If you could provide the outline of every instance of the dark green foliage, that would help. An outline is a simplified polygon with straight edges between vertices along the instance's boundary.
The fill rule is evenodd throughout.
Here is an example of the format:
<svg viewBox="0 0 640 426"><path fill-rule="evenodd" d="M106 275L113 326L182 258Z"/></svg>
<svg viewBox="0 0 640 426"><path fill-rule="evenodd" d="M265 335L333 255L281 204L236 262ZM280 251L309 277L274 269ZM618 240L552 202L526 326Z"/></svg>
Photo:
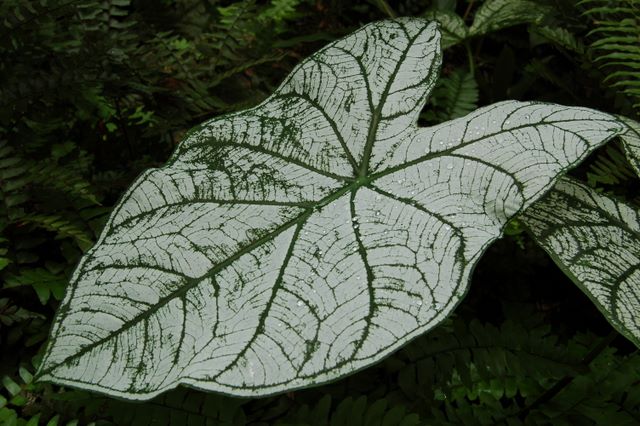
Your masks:
<svg viewBox="0 0 640 426"><path fill-rule="evenodd" d="M366 396L361 396L357 398L349 397L332 406L331 395L324 395L312 408L305 404L296 410L292 410L289 419L279 421L275 424L283 426L290 425L333 426L415 426L421 423L419 414L410 412L401 404L391 404L385 398L369 402Z"/></svg>
<svg viewBox="0 0 640 426"><path fill-rule="evenodd" d="M380 365L337 383L292 394L254 400L238 399L183 389L174 390L147 403L128 403L76 391L57 393L50 385L33 384L28 369L21 368L17 379L4 378L5 416L21 412L23 416L40 414L50 417L57 412L78 418L82 424L99 419L101 424L122 424L283 425L336 426L376 425L531 424L600 424L607 419L615 419L617 424L635 424L640 415L640 358L636 353L624 355L610 345L616 333L604 338L590 333L577 333L568 339L559 337L549 325L549 316L535 312L533 305L505 305L503 316L512 318L503 320L499 326L458 317L413 343Z"/></svg>
<svg viewBox="0 0 640 426"><path fill-rule="evenodd" d="M630 98L634 108L640 111L640 69L639 65L640 57L640 3L636 0L625 0L614 2L599 0L584 0L580 3L585 9L584 14L593 20L594 28L590 31L589 36L593 40L590 46L598 63L608 74L604 81Z"/></svg>
<svg viewBox="0 0 640 426"><path fill-rule="evenodd" d="M433 93L429 101L430 108L423 114L423 118L429 122L438 123L463 116L477 109L478 95L478 87L473 75L467 71L460 69L455 69L450 75L441 77L438 81Z"/></svg>
<svg viewBox="0 0 640 426"><path fill-rule="evenodd" d="M589 184L596 187L598 184L615 185L627 181L636 179L636 175L630 166L622 150L619 145L609 144L604 149L594 160L589 169L587 176Z"/></svg>
<svg viewBox="0 0 640 426"><path fill-rule="evenodd" d="M180 389L169 393L156 399L152 402L143 404L119 403L114 401L105 401L109 406L114 424L144 424L148 423L160 425L186 424L193 425L246 425L246 418L241 408L246 402L240 399L221 398L219 396Z"/></svg>
<svg viewBox="0 0 640 426"><path fill-rule="evenodd" d="M539 249L534 248L515 220L507 229L507 238L489 252L476 269L469 294L458 308L456 316L376 366L329 385L261 399L236 399L183 388L140 405L34 382L31 375L69 275L83 252L94 242L113 203L142 169L163 163L187 129L209 117L260 103L304 55L367 22L393 15L435 16L451 31L439 84L420 118L428 125L466 114L479 106L505 99L533 99L588 106L638 119L638 36L640 32L637 1L440 1L416 0L356 2L309 0L202 1L198 0L4 0L0 5L0 298L0 424L59 425L73 424L306 425L480 425L485 424L640 425L640 354L605 323L598 312ZM576 174L600 190L611 191L638 204L639 182L617 144L600 149Z"/></svg>
<svg viewBox="0 0 640 426"><path fill-rule="evenodd" d="M637 356L617 358L611 349L604 350L592 336L579 334L564 342L560 342L540 316L533 315L521 322L507 320L498 327L488 324L482 325L474 321L468 324L459 320L454 322L453 331L428 341L424 339L407 349L409 363L400 371L400 387L406 395L419 395L426 406L434 399L443 403L447 417L440 416L441 406L433 410L434 417L456 424L494 424L498 423L519 424L525 419L532 424L571 424L571 419L596 420L597 413L582 413L582 406L610 406L612 411L631 409L628 415L619 417L620 422L631 425L638 413L636 405L627 404L628 392L637 393L640 360ZM605 393L594 392L603 378L621 366L631 369L631 382L620 377L611 381L617 383ZM574 406L572 398L579 399L579 407ZM589 364L588 360L595 356L597 360ZM559 393L551 394L556 387Z"/></svg>

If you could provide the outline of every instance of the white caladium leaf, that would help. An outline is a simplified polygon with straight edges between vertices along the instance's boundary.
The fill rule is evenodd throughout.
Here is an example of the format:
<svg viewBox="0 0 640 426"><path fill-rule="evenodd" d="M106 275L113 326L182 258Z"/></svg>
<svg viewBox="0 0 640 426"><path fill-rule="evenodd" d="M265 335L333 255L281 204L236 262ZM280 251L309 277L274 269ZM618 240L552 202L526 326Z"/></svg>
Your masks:
<svg viewBox="0 0 640 426"><path fill-rule="evenodd" d="M443 320L463 297L473 267L488 244L500 236L504 223L550 189L557 176L624 128L617 118L594 110L528 102L502 102L432 128L417 128L417 118L438 75L441 58L437 25L421 19L399 19L370 24L343 39L330 44L297 66L272 96L257 107L208 121L183 141L166 166L145 172L128 190L112 214L101 237L78 266L55 321L39 374L39 378L130 399L146 399L179 384L236 395L266 395L332 380L372 364Z"/></svg>
<svg viewBox="0 0 640 426"><path fill-rule="evenodd" d="M623 117L619 118L628 126L628 130L620 135L625 153L630 163L639 177L640 175L640 123Z"/></svg>
<svg viewBox="0 0 640 426"><path fill-rule="evenodd" d="M482 35L493 31L497 31L511 26L539 21L548 13L549 9L538 2L527 0L488 0L483 3L475 14L473 23L469 31L471 35L476 36Z"/></svg>
<svg viewBox="0 0 640 426"><path fill-rule="evenodd" d="M554 188L541 200L536 203L523 214L522 219L536 240L549 254L556 263L585 293L618 331L640 347L640 212L637 208L606 195L600 194L573 179L563 177Z"/></svg>
<svg viewBox="0 0 640 426"><path fill-rule="evenodd" d="M453 11L441 10L431 10L426 12L423 17L440 22L442 35L441 44L443 49L462 43L473 37L481 36L491 32L498 31L512 26L540 21L549 11L548 7L529 0L486 0L478 9L475 14L473 24L468 28L463 19Z"/></svg>
<svg viewBox="0 0 640 426"><path fill-rule="evenodd" d="M438 21L440 24L441 40L441 48L444 49L460 43L469 37L470 37L469 30L462 18L454 12L450 11L433 10L425 13L424 17L428 19Z"/></svg>

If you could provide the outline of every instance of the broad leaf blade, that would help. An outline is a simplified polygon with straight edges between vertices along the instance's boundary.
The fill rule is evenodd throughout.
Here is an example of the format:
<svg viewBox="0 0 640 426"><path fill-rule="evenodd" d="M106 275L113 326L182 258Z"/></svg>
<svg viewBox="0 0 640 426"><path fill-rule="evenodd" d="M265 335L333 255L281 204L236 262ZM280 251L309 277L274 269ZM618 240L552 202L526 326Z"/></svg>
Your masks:
<svg viewBox="0 0 640 426"><path fill-rule="evenodd" d="M556 263L585 293L618 331L640 347L640 213L638 209L613 198L596 192L587 186L569 178L563 178L547 195L524 213L523 220L536 240L550 255Z"/></svg>
<svg viewBox="0 0 640 426"><path fill-rule="evenodd" d="M164 167L148 171L137 180L114 211L101 238L77 268L54 325L51 338L38 377L130 399L145 399L180 384L237 395L265 395L332 380L372 364L446 318L464 294L472 268L486 246L499 235L506 221L550 188L557 175L624 128L616 117L586 109L534 103L504 102L434 128L417 129L417 117L433 85L441 61L436 26L418 18L374 23L326 47L299 65L270 99L255 108L211 120L191 133Z"/></svg>
<svg viewBox="0 0 640 426"><path fill-rule="evenodd" d="M436 10L425 12L424 17L431 20L434 20L440 23L440 30L442 35L441 46L443 50L460 43L469 38L469 30L461 17L454 12L450 11Z"/></svg>
<svg viewBox="0 0 640 426"><path fill-rule="evenodd" d="M474 17L474 21L469 30L470 36L478 36L520 24L535 22L543 18L548 11L548 8L535 1L523 0L487 0L479 8Z"/></svg>
<svg viewBox="0 0 640 426"><path fill-rule="evenodd" d="M626 118L621 117L624 123L628 125L628 130L620 135L626 155L633 168L640 178L640 123Z"/></svg>

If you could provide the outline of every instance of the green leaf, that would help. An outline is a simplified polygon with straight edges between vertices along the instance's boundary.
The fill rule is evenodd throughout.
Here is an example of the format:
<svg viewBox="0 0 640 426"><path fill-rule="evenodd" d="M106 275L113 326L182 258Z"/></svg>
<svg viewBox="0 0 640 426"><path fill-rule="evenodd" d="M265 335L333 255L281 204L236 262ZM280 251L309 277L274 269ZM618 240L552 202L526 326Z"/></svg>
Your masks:
<svg viewBox="0 0 640 426"><path fill-rule="evenodd" d="M473 23L470 29L471 36L477 36L500 30L515 25L540 21L548 12L548 8L535 1L523 0L488 0L483 3L475 14Z"/></svg>
<svg viewBox="0 0 640 426"><path fill-rule="evenodd" d="M533 28L534 32L541 35L551 42L563 48L579 54L584 54L585 48L581 41L579 40L571 33L566 29L561 27L539 26Z"/></svg>
<svg viewBox="0 0 640 426"><path fill-rule="evenodd" d="M29 421L24 425L27 426L38 426L39 424L41 414L39 413L29 419Z"/></svg>
<svg viewBox="0 0 640 426"><path fill-rule="evenodd" d="M66 281L64 277L50 272L42 268L35 268L21 271L16 275L8 275L5 279L5 288L11 288L21 286L31 286L36 293L40 301L43 305L47 303L52 292L56 298L64 289L66 285Z"/></svg>
<svg viewBox="0 0 640 426"><path fill-rule="evenodd" d="M468 28L463 19L453 11L443 10L431 10L424 13L425 18L439 22L442 36L441 45L443 49L459 44L472 37L480 36L516 25L540 21L548 12L548 8L536 2L525 0L486 0L476 12L472 26Z"/></svg>
<svg viewBox="0 0 640 426"><path fill-rule="evenodd" d="M463 19L453 11L443 10L431 10L424 13L425 18L439 22L442 35L442 48L446 49L461 43L472 37L480 36L516 25L538 22L548 13L548 9L536 2L525 0L487 0L480 7L476 13L472 24L470 28L465 24ZM550 28L544 35L561 35L560 42L565 42L569 41L570 34L555 34Z"/></svg>
<svg viewBox="0 0 640 426"><path fill-rule="evenodd" d="M19 375L25 384L30 384L32 381L33 377L31 373L25 368L23 367L19 367Z"/></svg>
<svg viewBox="0 0 640 426"><path fill-rule="evenodd" d="M46 426L57 426L59 421L60 415L55 415L54 417L47 422Z"/></svg>
<svg viewBox="0 0 640 426"><path fill-rule="evenodd" d="M547 196L527 210L523 216L524 221L536 240L549 254L555 262L582 290L595 304L613 326L640 348L640 212L634 207L606 195L600 194L573 179L563 177Z"/></svg>
<svg viewBox="0 0 640 426"><path fill-rule="evenodd" d="M443 50L460 43L469 37L469 30L460 16L453 12L441 10L434 10L425 13L424 17L431 20L434 20L440 23L441 41L441 46Z"/></svg>
<svg viewBox="0 0 640 426"><path fill-rule="evenodd" d="M549 190L559 174L585 157L591 151L626 128L616 117L588 109L532 102L507 101L479 109L470 115L430 128L417 128L417 118L436 79L441 58L437 25L421 19L400 19L369 24L351 35L325 47L295 68L273 95L257 107L210 120L189 134L164 167L144 172L120 200L97 243L79 263L56 318L37 378L130 399L147 399L179 384L236 395L266 395L328 382L373 364L446 318L466 293L469 275L486 247L500 235L507 221Z"/></svg>
<svg viewBox="0 0 640 426"><path fill-rule="evenodd" d="M0 408L0 420L4 426L13 426L18 424L18 417L17 413L13 410L5 407L6 408Z"/></svg>
<svg viewBox="0 0 640 426"><path fill-rule="evenodd" d="M461 117L477 109L478 95L479 97L478 87L473 74L466 70L462 69L456 69L448 76L440 79L434 91L430 103L434 106L433 110L429 109L425 114L426 118L430 119L435 118L438 122Z"/></svg>
<svg viewBox="0 0 640 426"><path fill-rule="evenodd" d="M4 387L9 393L11 396L15 396L19 394L21 392L21 388L13 379L8 376L4 376L2 379L2 383Z"/></svg>
<svg viewBox="0 0 640 426"><path fill-rule="evenodd" d="M23 407L27 404L29 400L25 394L19 394L15 396L10 400L10 405L12 405L18 407Z"/></svg>
<svg viewBox="0 0 640 426"><path fill-rule="evenodd" d="M0 257L0 270L1 270L7 267L11 262L11 260L7 258Z"/></svg>

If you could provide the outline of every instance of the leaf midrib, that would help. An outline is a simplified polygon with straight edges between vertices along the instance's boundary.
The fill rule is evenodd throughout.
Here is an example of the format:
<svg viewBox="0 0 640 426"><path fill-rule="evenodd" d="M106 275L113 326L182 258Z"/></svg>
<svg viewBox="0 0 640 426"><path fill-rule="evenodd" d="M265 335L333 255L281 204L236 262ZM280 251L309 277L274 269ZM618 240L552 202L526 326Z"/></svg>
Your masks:
<svg viewBox="0 0 640 426"><path fill-rule="evenodd" d="M558 120L546 122L533 123L529 123L504 129L493 133L488 133L477 138L471 139L450 148L428 153L412 160L403 163L396 166L389 167L373 174L366 178L368 182L372 182L382 177L410 167L429 160L440 157L445 157L460 149L483 140L491 137L513 132L515 130L526 128L536 128L543 125L549 125L553 126L557 123L576 121L576 119L569 119L565 120ZM433 127L427 127L423 128L418 129L423 130L433 129ZM571 132L565 129L559 129L563 132ZM475 158L470 158L474 161L479 160ZM529 105L524 105L523 108ZM449 122L447 125L451 125Z"/></svg>
<svg viewBox="0 0 640 426"><path fill-rule="evenodd" d="M149 309L141 313L123 324L123 326L105 337L84 347L74 354L67 357L63 360L38 372L37 376L40 377L50 373L58 367L65 364L71 360L78 358L95 348L123 333L141 321L144 321L168 303L176 298L181 297L205 279L210 277L231 264L239 258L276 237L291 227L298 225L314 213L314 208L306 208L297 216L283 224L271 232L247 245L228 257L223 261L218 263L203 275L196 278L190 278L180 274L175 273L184 277L185 283L183 286L162 298ZM316 203L316 207L323 206L337 199L350 191L356 191L361 185L358 181L343 187L339 190L331 193ZM57 336L52 339L56 340Z"/></svg>
<svg viewBox="0 0 640 426"><path fill-rule="evenodd" d="M359 178L365 178L369 173L369 165L371 156L376 139L379 124L382 117L382 111L392 85L395 81L396 76L400 68L403 64L409 51L419 36L428 29L431 29L431 26L425 26L411 38L410 38L406 48L402 53L382 93L374 111L372 111L372 119L370 123L362 160L358 175ZM366 81L367 88L369 88L368 73L362 72L363 76ZM400 24L404 32L408 35L406 27ZM359 59L356 61L361 65Z"/></svg>

